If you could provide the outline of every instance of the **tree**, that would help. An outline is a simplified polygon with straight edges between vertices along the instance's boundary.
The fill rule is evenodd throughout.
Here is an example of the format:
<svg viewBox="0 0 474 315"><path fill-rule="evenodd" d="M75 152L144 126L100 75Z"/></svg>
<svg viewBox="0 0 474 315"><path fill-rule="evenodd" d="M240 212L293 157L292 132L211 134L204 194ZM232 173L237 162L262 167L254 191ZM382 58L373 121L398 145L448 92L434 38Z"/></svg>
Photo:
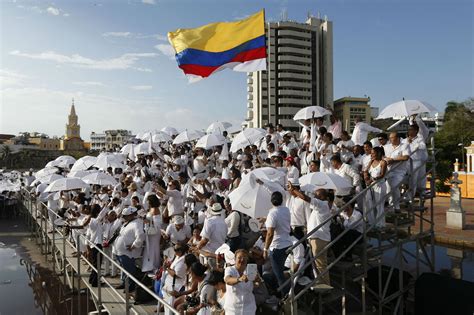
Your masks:
<svg viewBox="0 0 474 315"><path fill-rule="evenodd" d="M443 183L452 175L453 168L452 166L456 159L462 162L462 156L465 152L464 147L469 145L470 141L474 139L474 113L471 108L474 103L474 99L471 98L463 102L459 102L451 101L447 103L444 118L444 123L442 129L435 134L435 146L439 151L436 157L438 165L436 169L440 182Z"/></svg>
<svg viewBox="0 0 474 315"><path fill-rule="evenodd" d="M6 167L11 166L9 162L10 162L12 154L12 152L9 146L7 145L3 145L0 149L0 158Z"/></svg>

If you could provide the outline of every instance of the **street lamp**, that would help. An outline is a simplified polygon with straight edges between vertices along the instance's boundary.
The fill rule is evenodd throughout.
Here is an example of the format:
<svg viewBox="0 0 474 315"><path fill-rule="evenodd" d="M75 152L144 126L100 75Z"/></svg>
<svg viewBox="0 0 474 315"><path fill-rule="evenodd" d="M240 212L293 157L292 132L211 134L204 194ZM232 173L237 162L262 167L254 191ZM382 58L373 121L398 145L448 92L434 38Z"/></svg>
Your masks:
<svg viewBox="0 0 474 315"><path fill-rule="evenodd" d="M458 147L459 146L461 150L462 162L462 168L461 168L464 172L465 170L465 165L464 150L463 143L458 143Z"/></svg>

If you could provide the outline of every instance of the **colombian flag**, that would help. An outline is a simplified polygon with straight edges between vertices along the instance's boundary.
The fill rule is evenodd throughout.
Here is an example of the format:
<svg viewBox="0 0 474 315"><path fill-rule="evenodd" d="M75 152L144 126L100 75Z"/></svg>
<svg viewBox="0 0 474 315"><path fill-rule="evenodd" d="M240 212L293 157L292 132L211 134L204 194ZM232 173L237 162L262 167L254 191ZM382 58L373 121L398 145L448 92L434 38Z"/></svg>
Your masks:
<svg viewBox="0 0 474 315"><path fill-rule="evenodd" d="M200 79L207 77L216 72L224 69L229 68L235 71L246 72L252 72L266 69L266 51L264 17L264 12L263 10L245 19L234 22L222 22L214 23L191 29L179 29L173 32L168 32L168 38L176 53L175 55L178 65L191 80Z"/></svg>

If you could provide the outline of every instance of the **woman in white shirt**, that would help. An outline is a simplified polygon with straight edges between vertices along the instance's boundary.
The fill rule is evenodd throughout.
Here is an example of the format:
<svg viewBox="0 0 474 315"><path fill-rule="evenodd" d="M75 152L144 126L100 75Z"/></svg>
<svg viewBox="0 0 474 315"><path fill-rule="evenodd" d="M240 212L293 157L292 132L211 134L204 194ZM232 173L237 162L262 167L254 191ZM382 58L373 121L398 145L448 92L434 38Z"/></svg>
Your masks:
<svg viewBox="0 0 474 315"><path fill-rule="evenodd" d="M168 199L167 207L168 209L168 217L172 218L173 216L178 215L184 215L184 208L183 197L180 191L180 183L176 180L171 180L168 184L168 190L166 190L160 186L157 186L158 194L162 197L166 196Z"/></svg>
<svg viewBox="0 0 474 315"><path fill-rule="evenodd" d="M318 152L320 155L321 164L320 169L321 172L330 172L331 168L330 158L338 151L336 151L336 147L332 142L332 134L328 133L326 133L323 137L323 144L318 148Z"/></svg>
<svg viewBox="0 0 474 315"><path fill-rule="evenodd" d="M249 255L246 250L241 249L236 251L235 258L236 263L235 266L227 267L225 270L224 280L226 284L226 291L224 309L226 315L243 314L255 314L256 310L256 304L253 289L254 283L258 279L256 278L254 282L250 281L245 271L246 271Z"/></svg>
<svg viewBox="0 0 474 315"><path fill-rule="evenodd" d="M164 235L163 236L166 240L170 240L173 245L180 243L187 243L191 237L191 230L190 226L186 225L183 216L174 216L172 224L168 225Z"/></svg>
<svg viewBox="0 0 474 315"><path fill-rule="evenodd" d="M156 195L149 195L147 199L149 210L144 221L146 236L146 241L142 264L142 271L145 272L154 271L160 268L160 250L161 226L162 222L160 210L160 202Z"/></svg>
<svg viewBox="0 0 474 315"><path fill-rule="evenodd" d="M173 305L175 299L176 293L182 291L186 283L186 273L185 256L188 250L188 246L185 244L179 244L174 247L175 256L172 262L165 262L164 267L165 271L166 271L163 288L163 296L165 301L171 305ZM165 315L169 315L173 313L169 309L165 308Z"/></svg>

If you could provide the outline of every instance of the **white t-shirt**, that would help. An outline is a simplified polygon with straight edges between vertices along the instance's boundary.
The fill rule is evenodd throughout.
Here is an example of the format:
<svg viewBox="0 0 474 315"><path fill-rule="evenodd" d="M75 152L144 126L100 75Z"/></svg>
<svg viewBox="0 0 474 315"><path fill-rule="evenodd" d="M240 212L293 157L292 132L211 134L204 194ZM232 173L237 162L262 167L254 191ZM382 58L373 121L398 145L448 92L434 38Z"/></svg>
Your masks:
<svg viewBox="0 0 474 315"><path fill-rule="evenodd" d="M168 198L168 212L169 216L177 215L184 214L183 197L180 191L176 190L168 190L167 189L166 194Z"/></svg>
<svg viewBox="0 0 474 315"><path fill-rule="evenodd" d="M349 217L344 210L340 215L344 218L344 222L343 224L346 229L350 229L355 230L361 233L363 232L362 219L361 221L362 215L359 211L353 210L352 215Z"/></svg>
<svg viewBox="0 0 474 315"><path fill-rule="evenodd" d="M290 209L291 219L291 226L293 227L302 226L306 226L311 212L309 204L300 198L289 195L286 202L287 207Z"/></svg>
<svg viewBox="0 0 474 315"><path fill-rule="evenodd" d="M278 206L280 207L275 207L270 210L266 220L265 224L267 228L274 228L274 234L272 242L270 245L270 250L276 249L280 249L288 247L292 245L290 236L291 226L291 217L290 210L285 206Z"/></svg>
<svg viewBox="0 0 474 315"><path fill-rule="evenodd" d="M310 232L318 226L324 221L330 217L330 210L327 201L323 201L316 198L311 198L311 203L310 201L312 211L308 222L307 229L308 233ZM326 241L331 241L330 228L330 221L329 221L321 227L308 238L313 239L317 238Z"/></svg>
<svg viewBox="0 0 474 315"><path fill-rule="evenodd" d="M239 236L240 215L237 211L236 211L232 211L225 219L225 221L227 225L228 231L228 236L229 238L233 238Z"/></svg>
<svg viewBox="0 0 474 315"><path fill-rule="evenodd" d="M202 249L209 252L214 253L220 246L224 244L227 236L227 225L222 216L218 215L216 216L212 216L205 219L204 223L203 228L200 235L208 240L208 242Z"/></svg>
<svg viewBox="0 0 474 315"><path fill-rule="evenodd" d="M225 301L224 308L225 314L256 314L256 306L255 297L253 293L253 282L249 281L247 282L240 282L234 285L226 285ZM228 276L235 277L240 277L238 270L233 266L225 268L224 278Z"/></svg>
<svg viewBox="0 0 474 315"><path fill-rule="evenodd" d="M178 231L175 224L170 224L166 229L166 234L170 239L170 241L174 244L176 244L185 240L191 238L191 230L190 226L185 225Z"/></svg>

